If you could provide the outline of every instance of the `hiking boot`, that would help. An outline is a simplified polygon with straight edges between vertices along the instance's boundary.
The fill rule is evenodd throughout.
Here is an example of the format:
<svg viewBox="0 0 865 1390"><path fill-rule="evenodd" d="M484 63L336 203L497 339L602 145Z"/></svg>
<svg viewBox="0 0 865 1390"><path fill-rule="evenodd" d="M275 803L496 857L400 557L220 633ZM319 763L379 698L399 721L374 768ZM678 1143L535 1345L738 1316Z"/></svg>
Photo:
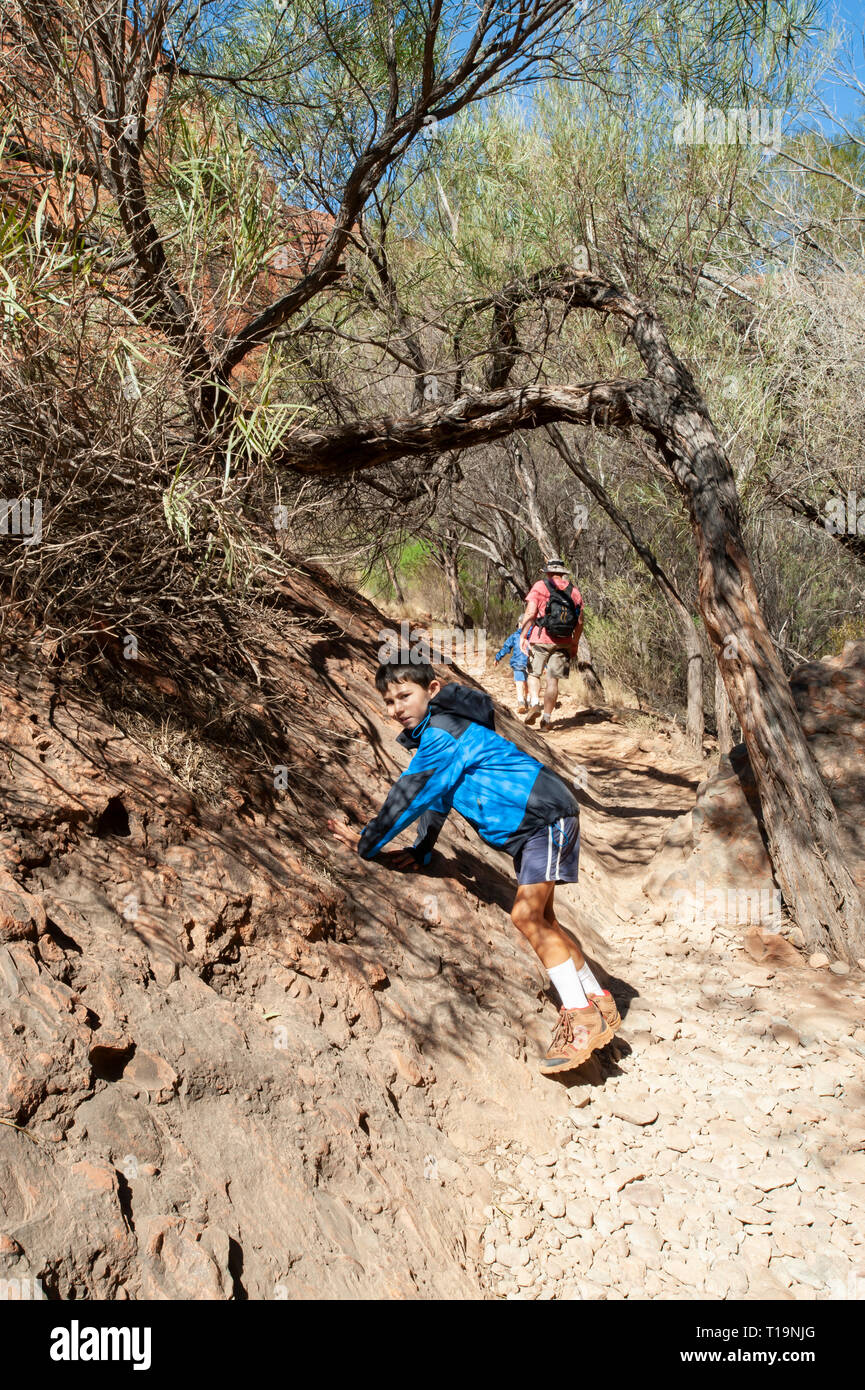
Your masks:
<svg viewBox="0 0 865 1390"><path fill-rule="evenodd" d="M546 714L542 715L539 727L542 730L550 730L552 727L552 721Z"/></svg>
<svg viewBox="0 0 865 1390"><path fill-rule="evenodd" d="M603 994L588 994L588 998L599 1010L608 1026L615 1031L620 1027L622 1020L615 1001L610 993Z"/></svg>
<svg viewBox="0 0 865 1390"><path fill-rule="evenodd" d="M542 707L539 703L530 705L524 721L527 724L532 724L542 712Z"/></svg>
<svg viewBox="0 0 865 1390"><path fill-rule="evenodd" d="M596 1005L592 1004L588 1008L567 1010L562 1008L550 1045L540 1064L540 1072L546 1076L573 1070L584 1064L594 1052L612 1040L613 1031Z"/></svg>

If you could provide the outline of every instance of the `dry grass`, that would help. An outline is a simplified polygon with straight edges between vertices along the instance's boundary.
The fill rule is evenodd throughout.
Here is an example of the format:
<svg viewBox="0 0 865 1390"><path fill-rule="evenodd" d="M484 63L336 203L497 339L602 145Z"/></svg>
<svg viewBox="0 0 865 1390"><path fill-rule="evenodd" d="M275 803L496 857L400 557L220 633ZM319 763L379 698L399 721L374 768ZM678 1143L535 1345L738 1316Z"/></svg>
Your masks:
<svg viewBox="0 0 865 1390"><path fill-rule="evenodd" d="M113 711L114 720L133 742L147 753L165 773L172 777L196 798L219 801L225 788L231 780L230 771L209 746L191 737L174 716L168 714L158 724L137 710Z"/></svg>

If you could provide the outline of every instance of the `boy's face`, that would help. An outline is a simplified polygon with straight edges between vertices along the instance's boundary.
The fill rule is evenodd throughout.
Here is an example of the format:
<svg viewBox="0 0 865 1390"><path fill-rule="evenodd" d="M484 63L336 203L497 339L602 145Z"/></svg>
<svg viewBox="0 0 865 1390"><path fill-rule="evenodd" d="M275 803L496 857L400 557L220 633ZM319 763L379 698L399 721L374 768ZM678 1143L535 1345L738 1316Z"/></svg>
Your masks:
<svg viewBox="0 0 865 1390"><path fill-rule="evenodd" d="M403 728L412 729L424 718L430 701L443 687L438 679L432 681L428 689L408 680L388 685L384 698L387 715L398 722Z"/></svg>

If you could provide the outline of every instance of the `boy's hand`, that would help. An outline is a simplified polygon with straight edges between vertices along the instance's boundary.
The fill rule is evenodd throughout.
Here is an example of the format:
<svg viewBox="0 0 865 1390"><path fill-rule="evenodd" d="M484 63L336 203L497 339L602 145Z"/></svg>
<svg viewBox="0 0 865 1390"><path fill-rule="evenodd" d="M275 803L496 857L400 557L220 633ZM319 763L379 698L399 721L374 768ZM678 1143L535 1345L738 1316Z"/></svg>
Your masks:
<svg viewBox="0 0 865 1390"><path fill-rule="evenodd" d="M346 822L331 818L325 823L337 839L341 841L346 847L356 851L361 838L361 832L354 829Z"/></svg>
<svg viewBox="0 0 865 1390"><path fill-rule="evenodd" d="M390 868L417 872L420 866L412 853L408 850L384 851L375 857Z"/></svg>

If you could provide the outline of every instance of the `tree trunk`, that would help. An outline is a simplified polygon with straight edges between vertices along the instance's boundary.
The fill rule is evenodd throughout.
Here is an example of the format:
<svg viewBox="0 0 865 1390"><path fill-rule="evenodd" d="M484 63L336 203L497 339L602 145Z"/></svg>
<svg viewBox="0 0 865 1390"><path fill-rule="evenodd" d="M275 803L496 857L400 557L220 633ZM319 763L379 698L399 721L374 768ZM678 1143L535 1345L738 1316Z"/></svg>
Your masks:
<svg viewBox="0 0 865 1390"><path fill-rule="evenodd" d="M491 577L491 566L488 559L484 565L484 575L483 602L481 626L483 631L486 632L489 622L490 587Z"/></svg>
<svg viewBox="0 0 865 1390"><path fill-rule="evenodd" d="M720 669L716 665L715 674L715 715L720 756L728 755L733 747L733 742L730 704Z"/></svg>
<svg viewBox="0 0 865 1390"><path fill-rule="evenodd" d="M584 632L580 637L577 655L577 663L578 671L586 686L587 692L591 700L597 703L603 703L605 699L605 693L603 685L594 667L589 643Z"/></svg>
<svg viewBox="0 0 865 1390"><path fill-rule="evenodd" d="M398 576L389 555L385 552L383 558L386 571L390 583L394 591L395 597L400 604L404 604L405 600L405 595Z"/></svg>
<svg viewBox="0 0 865 1390"><path fill-rule="evenodd" d="M464 630L474 625L466 610L460 583L458 565L458 549L444 541L440 552L442 566L448 588L450 599L450 618L453 626Z"/></svg>
<svg viewBox="0 0 865 1390"><path fill-rule="evenodd" d="M759 607L755 583L742 538L735 484L728 462L703 405L686 388L667 418L676 451L658 440L691 514L699 549L701 609L730 701L738 716L757 785L774 873L810 950L822 949L849 961L865 954L865 911L841 845L837 816L808 744L789 685Z"/></svg>
<svg viewBox="0 0 865 1390"><path fill-rule="evenodd" d="M547 426L547 432L561 458L598 501L613 523L629 542L645 565L672 612L686 651L687 665L687 702L686 735L701 755L704 735L703 684L704 650L692 618L674 585L661 567L651 549L638 538L628 520L616 505L602 484L595 478L577 447L566 440L556 425Z"/></svg>
<svg viewBox="0 0 865 1390"><path fill-rule="evenodd" d="M687 696L686 737L701 757L705 729L703 696L704 650L691 614L678 597L662 586L662 592L674 616L685 649L687 664Z"/></svg>

